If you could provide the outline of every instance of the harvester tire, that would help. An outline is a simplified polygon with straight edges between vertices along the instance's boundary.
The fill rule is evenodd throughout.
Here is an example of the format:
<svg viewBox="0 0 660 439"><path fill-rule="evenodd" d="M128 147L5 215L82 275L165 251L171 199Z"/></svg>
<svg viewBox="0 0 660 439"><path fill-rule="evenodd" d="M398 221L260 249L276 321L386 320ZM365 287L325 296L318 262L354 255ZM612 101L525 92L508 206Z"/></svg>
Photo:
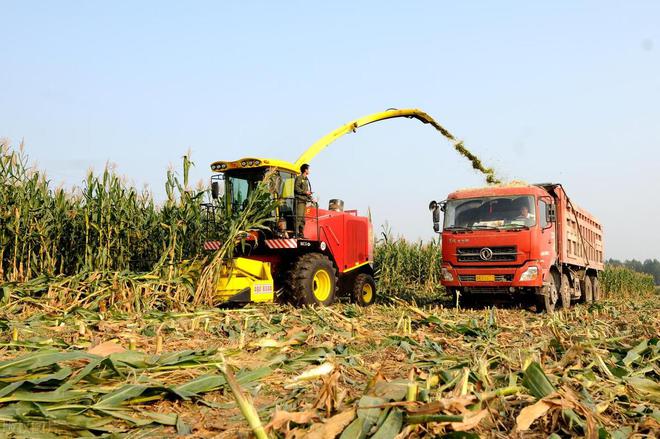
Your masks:
<svg viewBox="0 0 660 439"><path fill-rule="evenodd" d="M376 285L373 277L366 273L362 273L357 275L354 282L352 295L355 302L361 306L368 306L375 302L376 294Z"/></svg>
<svg viewBox="0 0 660 439"><path fill-rule="evenodd" d="M597 301L601 299L603 299L603 294L600 283L597 277L593 275L592 280L592 293L593 301Z"/></svg>
<svg viewBox="0 0 660 439"><path fill-rule="evenodd" d="M569 309L571 304L571 299L570 284L568 276L565 274L561 274L561 280L559 288L559 296L561 304L562 309Z"/></svg>
<svg viewBox="0 0 660 439"><path fill-rule="evenodd" d="M288 282L293 301L302 306L307 305L317 305L326 306L332 304L335 299L337 287L337 277L335 267L328 257L319 253L309 253L299 257L290 269Z"/></svg>
<svg viewBox="0 0 660 439"><path fill-rule="evenodd" d="M583 293L584 301L585 303L589 303L593 302L594 298L593 291L593 287L592 280L590 276L585 276L584 283L584 289Z"/></svg>

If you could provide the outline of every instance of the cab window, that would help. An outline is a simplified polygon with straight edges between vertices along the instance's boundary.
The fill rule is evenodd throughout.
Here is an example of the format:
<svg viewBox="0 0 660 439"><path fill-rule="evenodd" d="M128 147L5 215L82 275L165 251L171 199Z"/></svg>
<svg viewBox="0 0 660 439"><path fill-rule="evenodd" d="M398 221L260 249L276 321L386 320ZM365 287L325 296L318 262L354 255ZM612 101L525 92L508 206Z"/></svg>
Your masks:
<svg viewBox="0 0 660 439"><path fill-rule="evenodd" d="M547 213L546 215L548 203L542 200L539 200L539 224L541 228L545 228L548 226L547 217Z"/></svg>

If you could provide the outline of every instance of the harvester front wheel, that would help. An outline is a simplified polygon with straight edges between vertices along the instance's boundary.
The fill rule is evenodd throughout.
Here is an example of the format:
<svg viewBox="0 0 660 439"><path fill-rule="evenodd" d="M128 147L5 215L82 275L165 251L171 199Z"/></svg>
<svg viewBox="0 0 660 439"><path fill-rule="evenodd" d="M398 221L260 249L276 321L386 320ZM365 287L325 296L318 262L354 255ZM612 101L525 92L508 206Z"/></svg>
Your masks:
<svg viewBox="0 0 660 439"><path fill-rule="evenodd" d="M366 273L362 273L356 276L353 288L353 300L361 306L367 306L374 303L376 295L376 285L373 277Z"/></svg>
<svg viewBox="0 0 660 439"><path fill-rule="evenodd" d="M332 304L335 300L337 281L336 271L330 259L324 255L317 253L310 253L302 256L294 263L289 273L289 285L292 295L294 301L300 305L321 305L326 306Z"/></svg>

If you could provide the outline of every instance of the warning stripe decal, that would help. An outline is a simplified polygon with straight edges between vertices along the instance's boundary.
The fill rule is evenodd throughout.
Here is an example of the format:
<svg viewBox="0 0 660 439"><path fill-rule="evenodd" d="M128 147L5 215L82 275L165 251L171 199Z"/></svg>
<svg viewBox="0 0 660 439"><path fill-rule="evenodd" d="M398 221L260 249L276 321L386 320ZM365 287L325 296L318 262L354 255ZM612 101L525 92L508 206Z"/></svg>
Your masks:
<svg viewBox="0 0 660 439"><path fill-rule="evenodd" d="M294 249L297 248L297 243L296 239L273 239L269 240L265 240L266 245L268 248L283 249L290 248Z"/></svg>
<svg viewBox="0 0 660 439"><path fill-rule="evenodd" d="M220 241L208 241L204 243L203 248L206 250L218 250L221 248L221 244L222 245Z"/></svg>

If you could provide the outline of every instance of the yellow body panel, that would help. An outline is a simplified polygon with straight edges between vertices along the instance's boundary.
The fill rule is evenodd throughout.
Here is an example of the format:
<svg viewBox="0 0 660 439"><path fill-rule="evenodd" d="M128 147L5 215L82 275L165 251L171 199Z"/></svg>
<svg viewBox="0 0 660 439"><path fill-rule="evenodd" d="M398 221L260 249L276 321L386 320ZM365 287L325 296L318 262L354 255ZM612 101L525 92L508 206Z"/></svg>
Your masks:
<svg viewBox="0 0 660 439"><path fill-rule="evenodd" d="M352 271L356 269L367 265L371 263L372 262L368 261L367 262L356 264L355 266L348 268L343 271L343 273L346 273Z"/></svg>
<svg viewBox="0 0 660 439"><path fill-rule="evenodd" d="M223 302L230 301L249 287L249 295L245 298L250 302L272 302L274 299L274 287L270 263L240 257L232 260L233 266L225 266L222 271L216 287L216 293Z"/></svg>

